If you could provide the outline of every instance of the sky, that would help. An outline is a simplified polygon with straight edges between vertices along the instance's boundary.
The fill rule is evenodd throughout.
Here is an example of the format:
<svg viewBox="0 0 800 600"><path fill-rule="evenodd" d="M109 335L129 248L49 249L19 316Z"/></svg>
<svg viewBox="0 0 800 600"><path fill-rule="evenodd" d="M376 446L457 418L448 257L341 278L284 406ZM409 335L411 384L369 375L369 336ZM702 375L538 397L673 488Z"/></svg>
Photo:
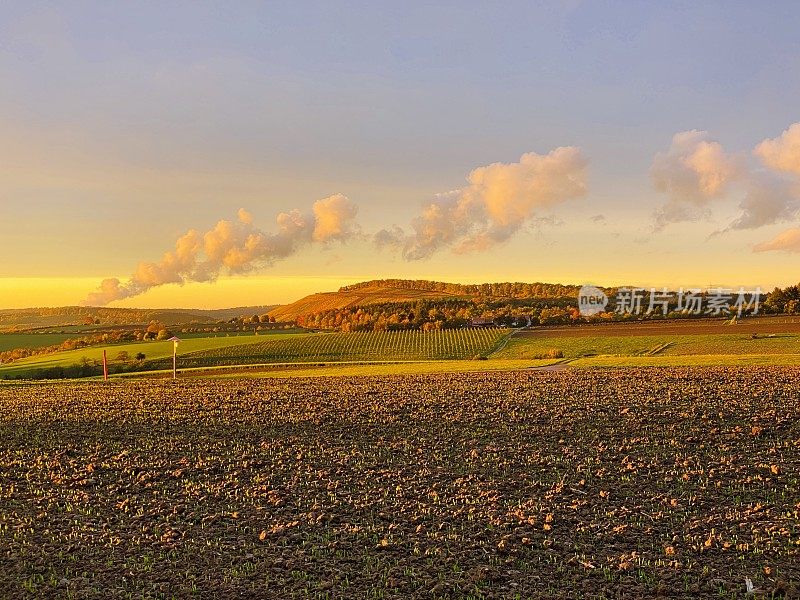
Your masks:
<svg viewBox="0 0 800 600"><path fill-rule="evenodd" d="M276 304L365 279L414 278L457 282L536 281L605 285L771 287L797 283L800 248L800 124L800 37L796 34L800 5L790 2L574 2L373 2L217 3L203 2L3 2L0 14L0 308L88 303L143 307L214 307Z"/></svg>

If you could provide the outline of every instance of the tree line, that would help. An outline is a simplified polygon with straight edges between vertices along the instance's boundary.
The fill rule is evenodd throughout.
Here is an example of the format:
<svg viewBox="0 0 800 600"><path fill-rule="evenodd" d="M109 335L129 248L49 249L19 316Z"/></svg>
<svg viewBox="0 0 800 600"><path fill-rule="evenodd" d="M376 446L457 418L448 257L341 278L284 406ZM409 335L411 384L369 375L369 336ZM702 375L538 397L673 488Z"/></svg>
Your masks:
<svg viewBox="0 0 800 600"><path fill-rule="evenodd" d="M800 314L800 284L788 286L785 288L775 287L773 291L768 294L764 302L765 312L776 314L782 314L793 315Z"/></svg>
<svg viewBox="0 0 800 600"><path fill-rule="evenodd" d="M577 297L580 286L536 282L532 283L514 282L471 284L461 284L424 280L385 279L367 281L341 287L339 292L349 292L377 288L384 288L418 290L436 292L456 296L476 296L487 298L555 298Z"/></svg>
<svg viewBox="0 0 800 600"><path fill-rule="evenodd" d="M410 329L429 330L448 329L490 323L497 326L512 327L546 325L573 325L592 322L698 318L709 317L705 313L697 315L680 310L676 299L671 300L666 311L659 310L648 314L620 314L611 310L592 316L582 316L576 306L577 286L552 286L548 284L515 284L486 284L489 293L472 297L450 297L401 302L387 302L318 311L297 317L297 325L306 328L347 332L362 331L394 331ZM800 284L782 289L778 288L760 298L759 314L800 314ZM421 281L385 280L385 284L405 283L409 289L433 289L455 293L460 290L473 292L483 286L467 286ZM377 285L377 281L341 288L346 291ZM606 288L606 294L614 301L619 288ZM536 296L535 293L564 295Z"/></svg>

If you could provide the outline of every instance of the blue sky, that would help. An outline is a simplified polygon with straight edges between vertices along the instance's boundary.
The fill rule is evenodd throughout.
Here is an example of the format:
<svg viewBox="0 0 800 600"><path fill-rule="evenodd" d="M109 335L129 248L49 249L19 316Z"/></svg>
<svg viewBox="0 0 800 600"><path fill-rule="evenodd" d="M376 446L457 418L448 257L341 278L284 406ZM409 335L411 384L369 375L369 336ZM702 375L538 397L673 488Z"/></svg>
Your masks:
<svg viewBox="0 0 800 600"><path fill-rule="evenodd" d="M455 280L561 280L638 279L650 284L741 283L772 283L794 282L791 254L753 254L751 247L783 230L777 225L707 241L707 235L735 217L741 192L719 201L705 220L676 224L657 234L650 230L651 215L665 200L647 175L656 153L666 151L675 132L704 129L729 152L747 156L762 139L775 138L797 120L800 64L800 6L794 3L576 2L541 3L396 3L10 2L0 7L0 156L7 168L0 172L1 237L15 249L14 260L0 264L0 277L126 277L140 260L156 260L188 228L206 229L244 206L266 230L276 214L341 192L357 205L364 235L393 223L405 227L435 194L461 187L471 169L492 163L517 161L524 152L546 153L559 146L578 146L588 158L588 194L552 210L553 227L529 226L491 251L466 256L443 252L418 263L383 254L379 261L364 238L342 246L307 249L256 274L282 276L413 276ZM699 252L704 256L686 275L673 266L654 276L652 261L685 262ZM583 257L598 248L604 268L590 268ZM602 229L590 217L606 215Z"/></svg>

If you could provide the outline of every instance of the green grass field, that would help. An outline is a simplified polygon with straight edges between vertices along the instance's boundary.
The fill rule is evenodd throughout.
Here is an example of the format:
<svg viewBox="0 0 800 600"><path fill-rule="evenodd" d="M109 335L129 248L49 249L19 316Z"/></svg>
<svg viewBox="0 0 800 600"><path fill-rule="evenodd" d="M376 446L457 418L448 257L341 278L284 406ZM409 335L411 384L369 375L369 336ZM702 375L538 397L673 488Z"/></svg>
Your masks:
<svg viewBox="0 0 800 600"><path fill-rule="evenodd" d="M120 352L127 352L132 359L137 353L144 353L147 361L155 360L172 356L172 341L151 341L103 346L96 346L32 357L0 367L0 377L24 377L36 370L60 366L65 367L77 364L84 359L91 361L102 361L103 350L107 351L109 361L113 363ZM180 342L178 351L181 355L224 348L232 346L252 344L263 337L259 335L244 335L242 336L210 337L189 338ZM270 338L277 337L286 338L310 335L312 334L269 334Z"/></svg>
<svg viewBox="0 0 800 600"><path fill-rule="evenodd" d="M735 355L778 354L800 353L800 335L793 333L787 333L771 336L760 336L756 339L752 339L750 335L734 334L705 335L701 336L677 336L671 341L671 345L663 351L664 356L687 355L705 355L712 354Z"/></svg>
<svg viewBox="0 0 800 600"><path fill-rule="evenodd" d="M0 335L0 352L22 348L40 348L60 344L66 340L77 336L73 334L63 333L5 333Z"/></svg>
<svg viewBox="0 0 800 600"><path fill-rule="evenodd" d="M552 350L560 350L566 358L576 358L588 355L599 354L603 355L608 354L635 355L643 353L663 342L665 338L659 336L613 337L597 336L573 337L515 335L508 342L505 348L495 353L492 359L533 359L541 356Z"/></svg>
<svg viewBox="0 0 800 600"><path fill-rule="evenodd" d="M490 354L510 332L504 329L465 329L434 332L411 331L356 333L322 333L247 335L216 337L200 337L184 339L179 346L179 366L184 368L296 362L465 360ZM99 346L33 357L21 360L0 368L0 377L26 377L38 370L76 365L82 361L101 361L104 348L112 365L120 352L127 352L132 359L139 352L146 354L143 370L165 369L171 367L172 345L169 341Z"/></svg>
<svg viewBox="0 0 800 600"><path fill-rule="evenodd" d="M800 353L800 335L795 333L777 334L773 337L763 336L753 340L749 334L727 333L707 334L611 336L595 335L578 336L570 335L559 336L547 331L546 335L517 335L511 338L505 348L492 357L499 359L520 359L537 357L551 350L561 350L565 358L572 359L590 356L643 356L651 353L661 356L709 355L774 355Z"/></svg>
<svg viewBox="0 0 800 600"><path fill-rule="evenodd" d="M659 367L712 366L800 366L800 353L794 354L699 354L643 356L598 356L577 359L568 363L570 368L631 367Z"/></svg>
<svg viewBox="0 0 800 600"><path fill-rule="evenodd" d="M723 327L712 324L665 323L660 331L658 324L576 328L553 328L512 332L506 329L465 329L434 332L306 333L263 332L259 334L195 334L186 336L179 346L179 368L183 370L223 367L228 371L215 371L216 375L229 375L233 367L250 376L295 376L339 374L370 374L447 372L453 369L484 370L525 368L561 362L550 357L562 356L569 368L665 366L800 365L800 332L795 324L780 325L770 321L771 333L754 335L746 328ZM99 346L28 358L0 367L0 378L29 377L45 369L74 366L84 361L100 361L105 348L112 366L121 366L116 355L126 351L132 359L139 351L147 356L143 363L127 363L126 368L152 372L171 369L172 344L162 341ZM47 339L45 334L18 335L16 341L31 337ZM766 322L748 326L767 328ZM488 356L486 361L471 360L480 356ZM459 367L458 360L468 364Z"/></svg>
<svg viewBox="0 0 800 600"><path fill-rule="evenodd" d="M581 329L567 328L525 331L512 336L504 348L491 357L497 360L531 359L549 352L561 352L571 368L592 367L697 366L774 365L800 365L800 336L794 323L785 324L785 332L753 335L750 329L757 329L759 324L753 324L746 329L685 323L663 325L664 333L658 333L658 324L648 324L646 329L636 325L616 325L606 328L600 327ZM770 319L770 330L781 327Z"/></svg>

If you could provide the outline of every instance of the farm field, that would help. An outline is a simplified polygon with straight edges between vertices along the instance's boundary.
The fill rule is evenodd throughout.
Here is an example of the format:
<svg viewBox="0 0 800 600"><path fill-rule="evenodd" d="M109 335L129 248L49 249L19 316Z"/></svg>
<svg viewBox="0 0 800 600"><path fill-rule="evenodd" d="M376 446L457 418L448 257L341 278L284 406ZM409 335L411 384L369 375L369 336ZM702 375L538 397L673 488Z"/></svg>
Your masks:
<svg viewBox="0 0 800 600"><path fill-rule="evenodd" d="M70 338L76 337L75 335L64 333L4 333L0 335L0 352L22 348L39 348L59 344Z"/></svg>
<svg viewBox="0 0 800 600"><path fill-rule="evenodd" d="M491 354L511 331L504 329L461 329L429 332L411 331L348 333L321 333L292 337L283 336L263 338L259 342L190 353L181 357L181 366L186 368L278 362L362 361L437 360L461 360Z"/></svg>
<svg viewBox="0 0 800 600"><path fill-rule="evenodd" d="M197 368L179 371L181 377L219 378L224 377L284 378L293 377L328 377L386 375L406 375L443 373L479 372L522 369L540 369L557 365L560 361L556 359L542 359L540 360L509 360L497 361L451 360L383 362L352 362L306 363L279 363ZM147 373L127 374L117 376L125 378L148 376L159 378L171 378L172 370L162 370Z"/></svg>
<svg viewBox="0 0 800 600"><path fill-rule="evenodd" d="M179 344L180 367L184 369L202 367L243 365L265 363L338 361L461 360L491 354L509 333L506 329L468 329L434 332L409 331L356 333L272 333L261 335L189 338ZM84 359L101 361L104 346L88 348L33 357L21 360L0 368L0 378L29 376L39 370L55 367L74 365ZM167 341L116 345L105 347L111 361L122 350L132 356L141 351L147 358L141 366L141 370L166 369L172 366L172 343Z"/></svg>
<svg viewBox="0 0 800 600"><path fill-rule="evenodd" d="M634 368L643 367L718 366L800 366L800 353L793 354L696 354L676 355L612 356L608 355L587 357L568 361L564 365L570 368Z"/></svg>
<svg viewBox="0 0 800 600"><path fill-rule="evenodd" d="M758 368L697 368L440 374L420 376L290 380L228 379L174 382L141 380L111 382L7 383L0 385L0 544L4 549L0 585L7 598L44 597L103 598L116 597L289 598L388 597L557 598L746 597L745 577L751 579L758 597L796 597L800 574L800 406L797 402L800 369L762 366Z"/></svg>
<svg viewBox="0 0 800 600"><path fill-rule="evenodd" d="M107 351L109 360L114 361L117 354L126 351L131 357L140 352L145 354L147 360L171 357L173 350L171 341L145 341L139 342L101 346L95 346L31 357L0 367L0 378L7 376L13 377L24 376L37 370L55 367L66 367L80 363L84 359L91 361L102 361L103 350ZM253 343L263 338L252 334L220 337L211 336L187 338L180 343L179 350L181 354ZM263 335L286 337L293 337L299 334L268 333Z"/></svg>
<svg viewBox="0 0 800 600"><path fill-rule="evenodd" d="M504 349L494 354L492 358L505 358L520 359L539 356L549 351L558 350L568 359L596 356L635 356L750 355L800 355L800 331L792 324L772 324L768 327L762 326L762 333L737 326L702 326L694 328L689 324L675 325L664 323L662 331L655 327L636 324L532 330L516 332ZM763 333L763 329L777 329L778 332Z"/></svg>
<svg viewBox="0 0 800 600"><path fill-rule="evenodd" d="M482 362L488 370L520 368L520 361L529 361L531 367L563 359L571 367L699 366L755 364L800 365L800 325L795 318L770 317L746 321L727 327L722 321L621 323L523 330L495 329L462 329L426 332L414 331L350 333L272 332L253 334L189 334L179 345L179 369L189 374L192 370L240 366L243 373L252 374L251 365L294 363L311 367L319 363L384 363L470 360L480 356L490 358ZM73 367L87 361L96 364L101 360L103 348L107 350L113 373L121 367L126 371L146 371L171 370L172 346L168 341L90 347L23 359L0 367L0 378L60 377L53 369ZM140 351L146 355L145 361L121 363L116 356L126 351L131 359ZM366 372L387 373L396 371L370 367ZM81 375L100 374L97 366ZM454 370L443 364L440 372Z"/></svg>
<svg viewBox="0 0 800 600"><path fill-rule="evenodd" d="M494 358L524 358L538 356L552 349L562 351L566 358L576 358L595 355L612 355L629 356L644 355L649 353L672 356L723 354L739 355L752 354L800 354L800 334L772 334L776 337L762 337L754 340L747 334L721 334L634 336L624 337L618 336L598 337L580 336L534 338L529 336L512 337L505 349L496 354Z"/></svg>
<svg viewBox="0 0 800 600"><path fill-rule="evenodd" d="M745 334L800 333L800 316L771 315L754 317L740 320L734 325L726 325L725 319L716 318L712 319L651 320L586 324L574 326L560 326L538 327L520 332L520 335L536 337L552 335L557 337L610 336L664 335L687 335L714 334L727 332Z"/></svg>

